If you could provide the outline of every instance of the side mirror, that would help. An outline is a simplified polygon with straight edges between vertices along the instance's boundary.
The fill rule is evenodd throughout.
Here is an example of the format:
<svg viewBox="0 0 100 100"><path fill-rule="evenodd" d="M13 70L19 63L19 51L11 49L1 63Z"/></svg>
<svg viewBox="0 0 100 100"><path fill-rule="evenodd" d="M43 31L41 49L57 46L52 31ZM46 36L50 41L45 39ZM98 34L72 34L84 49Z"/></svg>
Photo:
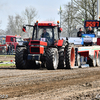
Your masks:
<svg viewBox="0 0 100 100"><path fill-rule="evenodd" d="M59 27L58 30L58 32L62 32L62 28Z"/></svg>
<svg viewBox="0 0 100 100"><path fill-rule="evenodd" d="M26 32L26 26L23 26L22 31L25 32Z"/></svg>

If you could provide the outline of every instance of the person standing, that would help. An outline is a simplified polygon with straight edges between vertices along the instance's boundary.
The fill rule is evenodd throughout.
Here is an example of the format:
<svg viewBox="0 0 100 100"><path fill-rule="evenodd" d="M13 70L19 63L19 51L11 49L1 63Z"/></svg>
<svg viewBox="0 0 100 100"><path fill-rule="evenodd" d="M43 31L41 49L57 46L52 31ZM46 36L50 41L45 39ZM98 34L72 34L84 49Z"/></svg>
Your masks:
<svg viewBox="0 0 100 100"><path fill-rule="evenodd" d="M7 55L10 55L10 45L8 43L7 50Z"/></svg>
<svg viewBox="0 0 100 100"><path fill-rule="evenodd" d="M88 29L87 34L94 34L94 31L93 31L91 26L89 26Z"/></svg>
<svg viewBox="0 0 100 100"><path fill-rule="evenodd" d="M10 45L10 54L12 54L13 50L12 52L13 48L11 42Z"/></svg>
<svg viewBox="0 0 100 100"><path fill-rule="evenodd" d="M79 31L77 33L77 37L81 37L82 35L82 34L86 33L81 29L83 28L79 28Z"/></svg>

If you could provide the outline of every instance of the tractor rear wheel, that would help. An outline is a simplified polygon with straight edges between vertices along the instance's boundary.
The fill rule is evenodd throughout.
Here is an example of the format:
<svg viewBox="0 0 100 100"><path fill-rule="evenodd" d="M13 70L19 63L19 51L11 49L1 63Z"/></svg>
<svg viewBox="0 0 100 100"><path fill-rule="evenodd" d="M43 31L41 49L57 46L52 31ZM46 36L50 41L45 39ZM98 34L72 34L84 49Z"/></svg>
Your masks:
<svg viewBox="0 0 100 100"><path fill-rule="evenodd" d="M81 58L80 54L77 54L77 65L80 69L81 67Z"/></svg>
<svg viewBox="0 0 100 100"><path fill-rule="evenodd" d="M98 58L97 59L96 58L97 66L100 67L100 51L98 54Z"/></svg>
<svg viewBox="0 0 100 100"><path fill-rule="evenodd" d="M59 48L58 54L59 52L59 58L58 69L63 69L65 64L63 63L65 63L64 58L64 47L60 47L62 48Z"/></svg>
<svg viewBox="0 0 100 100"><path fill-rule="evenodd" d="M73 44L67 44L65 47L65 58L66 68L69 69L73 68L75 64L75 49Z"/></svg>
<svg viewBox="0 0 100 100"><path fill-rule="evenodd" d="M46 66L48 70L56 70L58 66L58 52L57 48L49 48L46 53Z"/></svg>
<svg viewBox="0 0 100 100"><path fill-rule="evenodd" d="M93 58L94 59L87 60L87 65L88 63L90 67L95 67L96 65L96 61L97 63L96 59L97 55L96 57L96 52L95 55Z"/></svg>

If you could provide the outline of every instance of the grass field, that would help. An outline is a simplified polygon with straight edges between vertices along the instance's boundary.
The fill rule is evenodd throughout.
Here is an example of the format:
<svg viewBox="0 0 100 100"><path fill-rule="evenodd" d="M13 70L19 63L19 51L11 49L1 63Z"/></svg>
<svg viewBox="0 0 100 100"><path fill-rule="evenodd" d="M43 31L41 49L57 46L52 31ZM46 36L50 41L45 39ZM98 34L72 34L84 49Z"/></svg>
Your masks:
<svg viewBox="0 0 100 100"><path fill-rule="evenodd" d="M11 57L15 57L15 55L0 55L0 57L6 57L4 56Z"/></svg>
<svg viewBox="0 0 100 100"><path fill-rule="evenodd" d="M16 55L0 55L0 67L4 66L2 67L6 66L10 67L11 66L15 66L15 64L14 63L10 63L12 59L13 62L15 59L14 60L15 56ZM6 62L7 62L7 63L6 64Z"/></svg>
<svg viewBox="0 0 100 100"><path fill-rule="evenodd" d="M15 66L15 64L0 64L0 67L3 67L1 66L5 67L6 65L6 67Z"/></svg>

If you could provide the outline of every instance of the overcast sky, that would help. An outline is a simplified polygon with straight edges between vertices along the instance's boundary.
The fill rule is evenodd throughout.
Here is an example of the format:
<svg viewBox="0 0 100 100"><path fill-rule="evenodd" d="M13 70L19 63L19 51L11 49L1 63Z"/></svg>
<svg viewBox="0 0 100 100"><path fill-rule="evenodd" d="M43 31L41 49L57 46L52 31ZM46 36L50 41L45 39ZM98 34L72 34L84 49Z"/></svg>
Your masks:
<svg viewBox="0 0 100 100"><path fill-rule="evenodd" d="M8 21L7 22L8 18L8 15L12 15L15 16L17 14L21 15L21 14L25 9L26 7L30 7L30 6L35 8L37 10L38 14L38 16L39 16L37 20L42 21L48 20L52 19L52 20L56 21L60 19L58 14L58 10L60 7L61 6L63 10L64 3L65 4L66 4L70 1L72 0L0 0L0 21L2 22L0 26L0 29L6 30L7 25Z"/></svg>

